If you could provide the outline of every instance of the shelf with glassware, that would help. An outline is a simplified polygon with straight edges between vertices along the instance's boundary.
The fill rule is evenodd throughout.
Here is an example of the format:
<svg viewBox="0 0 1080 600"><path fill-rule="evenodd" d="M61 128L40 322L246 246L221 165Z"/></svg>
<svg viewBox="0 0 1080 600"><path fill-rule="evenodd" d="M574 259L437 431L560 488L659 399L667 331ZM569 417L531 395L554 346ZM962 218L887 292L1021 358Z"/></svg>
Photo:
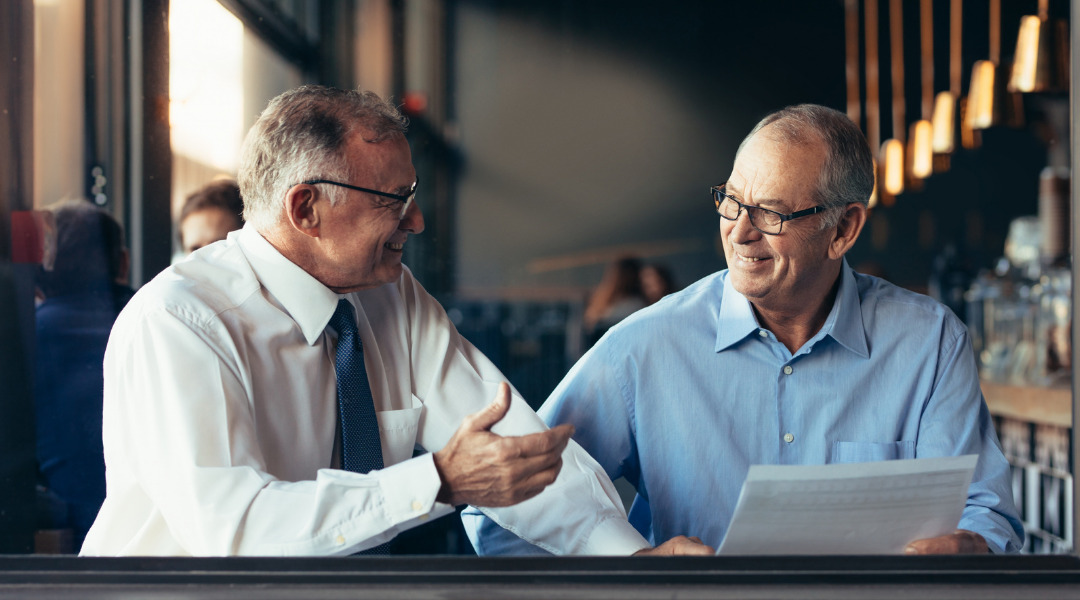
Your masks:
<svg viewBox="0 0 1080 600"><path fill-rule="evenodd" d="M1072 415L1071 364L1071 275L1070 270L1041 268L1038 273L1014 268L1017 262L992 274L985 274L976 279L966 295L966 316L983 379L981 387L1011 469L1013 495L1029 536L1023 551L1030 553L1066 553L1073 549L1071 441ZM1031 227L1033 223L1020 221L1016 229ZM1022 232L1010 231L1010 238L1022 236Z"/></svg>
<svg viewBox="0 0 1080 600"><path fill-rule="evenodd" d="M1073 550L1071 437L1072 421L1071 271L1069 265L1067 220L1062 214L1062 187L1069 180L1062 174L1049 169L1041 176L1039 217L1022 217L1012 221L1005 246L1005 255L992 271L980 273L969 285L960 311L971 333L972 344L978 358L983 394L1011 469L1013 495L1028 534L1025 553L1065 553Z"/></svg>

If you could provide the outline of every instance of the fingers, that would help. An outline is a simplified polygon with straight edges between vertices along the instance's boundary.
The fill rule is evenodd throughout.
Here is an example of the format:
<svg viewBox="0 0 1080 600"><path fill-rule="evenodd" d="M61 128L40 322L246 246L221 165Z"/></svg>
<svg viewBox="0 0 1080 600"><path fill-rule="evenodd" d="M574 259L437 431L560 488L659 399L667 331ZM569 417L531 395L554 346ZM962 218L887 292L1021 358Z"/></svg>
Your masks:
<svg viewBox="0 0 1080 600"><path fill-rule="evenodd" d="M655 548L646 548L635 553L636 556L661 556L694 555L707 556L715 554L715 550L711 547L702 543L701 539L697 537L676 536L668 540Z"/></svg>
<svg viewBox="0 0 1080 600"><path fill-rule="evenodd" d="M566 447L575 430L572 425L564 424L545 431L522 436L504 438L505 442L517 448L520 452L519 456L526 457L552 453L561 454Z"/></svg>
<svg viewBox="0 0 1080 600"><path fill-rule="evenodd" d="M466 417L463 421L462 428L473 431L485 431L489 429L504 417L507 413L511 404L509 385L505 382L500 382L494 401L483 409Z"/></svg>
<svg viewBox="0 0 1080 600"><path fill-rule="evenodd" d="M905 554L976 554L989 552L985 539L980 535L971 531L959 529L947 535L913 541L905 549Z"/></svg>
<svg viewBox="0 0 1080 600"><path fill-rule="evenodd" d="M529 467L529 469L536 468L535 472L522 477L498 499L493 499L492 502L498 502L501 504L489 504L489 506L510 506L529 499L539 494L548 486L554 483L562 466L561 456L556 456L553 461L546 461L537 467ZM539 460L535 458L526 460L532 461Z"/></svg>

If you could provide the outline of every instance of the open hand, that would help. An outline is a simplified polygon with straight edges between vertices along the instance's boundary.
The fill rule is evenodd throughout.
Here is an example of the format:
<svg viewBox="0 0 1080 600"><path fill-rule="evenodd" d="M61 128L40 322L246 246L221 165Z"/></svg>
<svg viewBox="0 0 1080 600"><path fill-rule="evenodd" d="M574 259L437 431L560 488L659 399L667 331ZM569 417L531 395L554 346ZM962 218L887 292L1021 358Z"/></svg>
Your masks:
<svg viewBox="0 0 1080 600"><path fill-rule="evenodd" d="M487 408L466 417L446 446L434 454L435 464L443 483L437 499L442 502L454 505L467 504L486 507L510 506L535 496L555 480L562 466L561 455L574 431L571 425L562 425L542 432L516 437L505 437L492 433L489 429L506 415L511 404L509 386L505 382L500 385L494 401Z"/></svg>

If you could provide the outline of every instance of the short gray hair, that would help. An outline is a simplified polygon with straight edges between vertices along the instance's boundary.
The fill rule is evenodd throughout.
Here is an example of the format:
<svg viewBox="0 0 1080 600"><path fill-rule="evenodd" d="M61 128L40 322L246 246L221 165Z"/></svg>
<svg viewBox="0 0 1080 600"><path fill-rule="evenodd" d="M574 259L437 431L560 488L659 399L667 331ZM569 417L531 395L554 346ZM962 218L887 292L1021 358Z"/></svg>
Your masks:
<svg viewBox="0 0 1080 600"><path fill-rule="evenodd" d="M828 209L823 220L823 228L836 226L848 204L860 203L866 206L873 191L875 176L871 150L861 130L843 113L827 107L813 104L802 104L787 107L768 115L759 122L740 144L736 156L741 152L748 141L766 126L775 125L769 132L779 137L782 142L799 145L823 142L827 153L814 193L816 204L823 205Z"/></svg>
<svg viewBox="0 0 1080 600"><path fill-rule="evenodd" d="M260 228L271 226L280 216L280 200L291 186L310 178L349 179L351 175L344 151L352 133L362 129L368 141L376 142L405 132L408 122L396 107L372 92L338 89L324 86L306 85L276 96L268 105L246 136L241 153L238 180L244 204L244 219ZM336 202L340 191L336 186L328 191L332 202Z"/></svg>

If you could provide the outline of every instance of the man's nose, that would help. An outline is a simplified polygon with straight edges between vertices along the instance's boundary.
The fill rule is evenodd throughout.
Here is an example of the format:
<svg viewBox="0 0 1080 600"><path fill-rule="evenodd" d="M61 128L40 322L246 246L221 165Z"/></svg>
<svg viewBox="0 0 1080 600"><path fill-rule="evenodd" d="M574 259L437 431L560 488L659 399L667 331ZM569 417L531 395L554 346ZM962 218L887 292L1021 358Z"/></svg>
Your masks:
<svg viewBox="0 0 1080 600"><path fill-rule="evenodd" d="M414 234L418 234L423 232L425 228L425 224L423 215L417 202L414 200L409 207L404 216L401 220L399 225L399 229Z"/></svg>
<svg viewBox="0 0 1080 600"><path fill-rule="evenodd" d="M729 237L733 243L747 243L759 239L763 234L754 227L751 222L749 211L744 208L740 212L733 224Z"/></svg>

